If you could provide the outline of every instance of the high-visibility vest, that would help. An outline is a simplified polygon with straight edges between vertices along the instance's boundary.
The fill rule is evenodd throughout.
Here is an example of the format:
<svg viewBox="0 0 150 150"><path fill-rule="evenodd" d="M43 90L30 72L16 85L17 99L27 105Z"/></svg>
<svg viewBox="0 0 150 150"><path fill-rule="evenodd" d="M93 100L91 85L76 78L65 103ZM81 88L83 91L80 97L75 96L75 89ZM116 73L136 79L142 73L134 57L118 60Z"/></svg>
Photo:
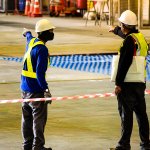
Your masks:
<svg viewBox="0 0 150 150"><path fill-rule="evenodd" d="M41 41L39 41L35 42L36 38L32 38L29 43L27 52L25 54L23 62L25 63L26 61L27 65L27 70L22 70L22 75L26 77L34 78L38 78L36 76L36 72L33 71L33 68L31 60L31 52L33 48L34 47L38 45L43 45L45 44Z"/></svg>
<svg viewBox="0 0 150 150"><path fill-rule="evenodd" d="M138 49L136 51L136 56L142 56L146 57L147 55L148 49L148 45L143 35L144 34L138 33L134 33L127 35L129 36L133 36L131 37L135 40L135 44L139 45L138 46ZM120 51L123 45L123 42L118 52L120 55Z"/></svg>
<svg viewBox="0 0 150 150"><path fill-rule="evenodd" d="M135 56L142 56L146 57L148 52L148 45L142 33L132 33L127 36L132 36L133 40L134 38L135 44L139 45L138 46L138 49L136 51ZM146 59L145 62L144 66L145 64L145 78L146 76ZM123 42L118 52L119 55L120 53L120 51L123 45Z"/></svg>

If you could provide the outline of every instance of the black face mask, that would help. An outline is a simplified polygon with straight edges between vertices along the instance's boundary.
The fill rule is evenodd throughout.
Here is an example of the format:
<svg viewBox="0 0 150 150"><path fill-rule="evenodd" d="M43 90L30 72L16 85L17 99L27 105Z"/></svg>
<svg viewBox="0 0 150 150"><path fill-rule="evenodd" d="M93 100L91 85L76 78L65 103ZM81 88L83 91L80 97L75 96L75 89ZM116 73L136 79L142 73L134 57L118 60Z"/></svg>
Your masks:
<svg viewBox="0 0 150 150"><path fill-rule="evenodd" d="M54 33L53 32L45 31L41 33L38 35L38 38L45 42L49 41L54 39Z"/></svg>

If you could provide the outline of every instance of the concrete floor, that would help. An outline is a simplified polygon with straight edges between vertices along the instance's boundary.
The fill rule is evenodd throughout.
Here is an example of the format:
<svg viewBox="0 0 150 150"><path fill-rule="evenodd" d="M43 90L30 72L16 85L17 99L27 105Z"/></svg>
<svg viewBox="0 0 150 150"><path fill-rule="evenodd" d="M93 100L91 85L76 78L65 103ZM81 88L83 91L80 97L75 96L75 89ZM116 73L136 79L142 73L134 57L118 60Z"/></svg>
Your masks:
<svg viewBox="0 0 150 150"><path fill-rule="evenodd" d="M44 18L48 19L56 26L55 33L55 37L53 41L47 43L48 48L51 55L80 54L103 53L108 53L117 52L119 47L122 40L121 38L109 32L108 33L109 27L106 23L107 22L102 22L101 26L97 25L95 27L93 19L92 21L88 20L87 27L85 24L85 20L81 18L66 18L60 17L57 18L53 17L45 16L41 18L30 18L30 17L14 15L10 14L6 16L5 14L0 14L0 54L2 55L21 56L25 53L24 52L26 42L24 37L22 35L23 28L25 27L32 31L33 35L36 36L36 34L34 31L34 27L37 20ZM148 44L150 41L150 30L140 30L145 36L146 40L147 38Z"/></svg>
<svg viewBox="0 0 150 150"><path fill-rule="evenodd" d="M46 142L46 146L51 146L55 150L101 150L106 150L112 147L114 147L119 139L120 133L120 121L117 109L117 104L116 97L109 97L105 98L89 99L54 101L49 107L48 120L45 132ZM104 21L102 27L94 26L94 21L89 21L87 27L85 27L85 21L80 18L50 18L57 28L56 31L55 40L47 44L52 55L61 54L84 53L100 53L115 52L117 48L122 40L118 37L108 32L108 27ZM109 82L109 76L105 76L103 75L69 70L54 68L50 68L48 71L48 82L51 92L54 97L63 96L69 96L91 94L99 93L103 94L107 92L113 92L114 88L114 83ZM17 16L0 14L0 56L6 55L9 56L21 56L24 54L25 44L25 40L22 36L22 28L27 27L31 29L34 35L34 25L37 20L42 18L30 18L22 16ZM21 116L21 103L15 104L0 104L0 150L20 150L22 141L20 124ZM20 79L21 63L4 61L0 60L0 99L13 99L20 98L20 92L19 85ZM134 118L134 127L131 140L132 150L139 150L139 140L137 123ZM148 116L150 120L150 99L149 95L146 95ZM149 30L143 30L147 39L149 39ZM147 88L150 89L150 84L147 82ZM49 19L46 15L45 17Z"/></svg>
<svg viewBox="0 0 150 150"><path fill-rule="evenodd" d="M51 146L55 150L84 150L82 149L91 150L107 150L111 147L115 147L116 144L119 139L120 135L120 120L117 109L117 102L116 97L103 97L105 98L79 99L73 100L53 101L51 105L49 105L48 118L45 133L46 142L46 146ZM17 150L21 149L21 145L22 141L20 124L21 118L21 106L20 102L15 104L0 104L0 146L0 150ZM53 97L66 96L70 96L101 93L102 94L109 92L113 92L114 85L108 80L82 80L74 80L66 81L62 80L56 81L52 81L48 82ZM20 98L20 94L19 83L15 82L0 84L0 99L13 99ZM134 117L134 124L132 136L131 140L132 150L140 150L139 144L140 140L138 134L138 128L135 116ZM150 120L150 100L149 102L150 96L146 94L147 108L147 112ZM150 84L148 82L147 88L150 88Z"/></svg>
<svg viewBox="0 0 150 150"><path fill-rule="evenodd" d="M47 16L43 16L51 21L56 27L55 32L55 37L53 41L47 43L48 48L49 46L49 51L51 55L64 54L86 53L84 54L93 53L106 53L110 52L117 51L119 46L118 43L122 41L120 38L108 32L108 25L106 25L106 22L103 22L101 27L97 25L97 26L94 25L94 21L89 21L87 25L88 26L85 26L85 22L86 21L81 18L51 18ZM1 42L0 48L1 50L5 50L5 48L9 49L9 55L22 55L24 52L25 43L25 39L22 35L23 28L25 27L32 31L33 35L37 36L36 35L34 31L34 27L37 20L42 19L40 18L33 18L22 16L18 16L10 15L6 16L4 15L0 15L0 27L1 25L0 32L0 44ZM4 55L8 55L8 49L6 53L6 51L0 51L0 53ZM13 45L18 48L17 49L17 50L12 47L9 46ZM11 37L15 36L15 38ZM11 54L10 52L11 50L12 52ZM107 42L110 41L112 42Z"/></svg>

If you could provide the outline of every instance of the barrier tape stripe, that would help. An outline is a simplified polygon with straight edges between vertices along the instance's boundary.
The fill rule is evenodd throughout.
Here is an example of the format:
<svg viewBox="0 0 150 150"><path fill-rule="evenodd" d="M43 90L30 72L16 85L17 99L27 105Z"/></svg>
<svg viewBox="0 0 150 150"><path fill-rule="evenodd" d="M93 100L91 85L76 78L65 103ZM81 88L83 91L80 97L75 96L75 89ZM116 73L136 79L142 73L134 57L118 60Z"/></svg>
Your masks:
<svg viewBox="0 0 150 150"><path fill-rule="evenodd" d="M10 103L27 102L43 101L47 101L51 100L53 101L68 100L66 99L71 100L84 99L93 98L112 97L116 95L113 93L106 93L104 94L96 94L82 95L70 96L58 97L46 98L42 98L26 99L21 99L5 100L0 100L0 104ZM145 90L145 94L150 94L150 90Z"/></svg>
<svg viewBox="0 0 150 150"><path fill-rule="evenodd" d="M112 59L114 54L110 54L112 55L78 55L54 56L50 56L51 65L49 66L54 67L55 67L67 69L82 71L96 73L108 75L111 75L111 69ZM21 57L8 57L0 56L0 60L12 61L21 62L22 62L23 58ZM150 81L150 55L148 55L146 59L147 61L147 67L146 65L147 75L146 80L149 81Z"/></svg>

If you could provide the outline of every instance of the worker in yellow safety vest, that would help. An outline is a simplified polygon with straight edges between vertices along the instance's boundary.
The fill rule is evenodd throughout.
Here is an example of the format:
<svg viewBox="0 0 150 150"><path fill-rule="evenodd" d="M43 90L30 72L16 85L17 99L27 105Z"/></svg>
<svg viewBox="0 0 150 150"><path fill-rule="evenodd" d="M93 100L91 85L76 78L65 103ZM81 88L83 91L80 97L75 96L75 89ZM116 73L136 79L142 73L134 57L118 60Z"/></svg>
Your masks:
<svg viewBox="0 0 150 150"><path fill-rule="evenodd" d="M118 68L115 81L115 93L117 97L118 103L118 108L121 119L121 137L115 149L116 150L129 150L131 149L130 140L131 135L133 126L133 112L135 112L139 128L139 134L141 141L140 145L141 149L142 150L150 150L149 129L149 123L147 114L146 110L145 93L146 83L140 82L125 82L125 79L129 69L132 63L134 55L135 56L142 56L146 58L148 49L148 46L146 41L143 35L136 29L137 23L137 19L136 14L129 10L125 10L121 15L119 19L120 25L115 27L110 27L109 32L113 32L114 34L118 35L123 38L124 38L124 40L119 50L119 54L120 56L118 64ZM143 61L143 65L145 65L144 63Z"/></svg>
<svg viewBox="0 0 150 150"><path fill-rule="evenodd" d="M27 40L26 52L24 56L23 67L21 77L21 85L20 85L22 93L22 98L24 99L41 98L47 98L51 97L51 94L49 90L48 85L45 78L48 65L49 65L49 55L47 47L45 46L45 42L53 40L54 36L53 30L55 28L49 20L45 19L42 19L37 22L35 27L35 31L38 35L38 38L33 37L31 33L28 29L24 28L23 33ZM45 141L44 134L44 130L47 120L47 104L52 102L50 101L31 101L29 102L23 102L22 105L22 126L23 146L23 150L52 150L52 148L46 148L44 147Z"/></svg>

